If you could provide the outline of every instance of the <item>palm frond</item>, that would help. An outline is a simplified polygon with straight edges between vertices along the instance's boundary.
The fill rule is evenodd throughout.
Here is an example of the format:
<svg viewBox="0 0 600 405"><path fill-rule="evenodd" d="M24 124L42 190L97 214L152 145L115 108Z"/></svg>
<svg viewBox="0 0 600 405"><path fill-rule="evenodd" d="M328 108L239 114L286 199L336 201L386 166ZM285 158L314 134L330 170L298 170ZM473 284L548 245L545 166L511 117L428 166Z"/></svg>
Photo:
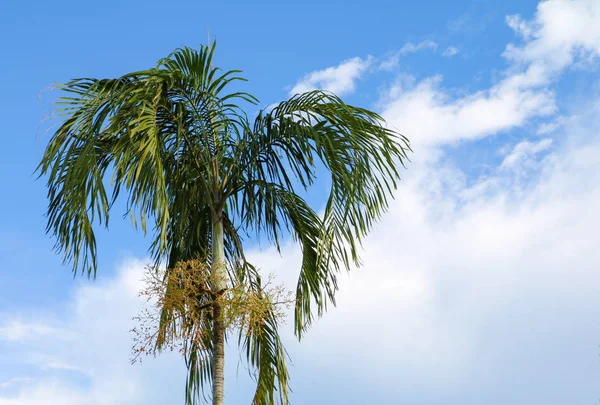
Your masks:
<svg viewBox="0 0 600 405"><path fill-rule="evenodd" d="M331 188L318 234L310 236L315 249L306 249L307 243L303 241L303 265L298 284L298 304L296 314L296 333L300 336L312 320L311 299L316 301L318 315L322 314L328 301L335 303L334 297L337 286L335 274L340 268L348 269L359 264L359 247L362 239L385 210L400 177L398 167L408 161L409 140L386 127L382 118L373 112L346 104L334 94L314 90L280 103L272 111L258 115L252 132L248 134L240 148L239 170L235 173L241 185L232 192L232 205L238 209L246 225L271 236L276 246L279 246L279 231L284 223L290 222L289 213L282 210L283 206L273 202L276 198L271 192L258 192L243 184L272 183L292 192L297 185L307 190L315 179L317 164L319 160L331 175ZM304 262L316 263L305 267Z"/></svg>
<svg viewBox="0 0 600 405"><path fill-rule="evenodd" d="M245 352L248 363L255 370L256 388L252 402L253 405L289 405L289 373L287 367L288 355L284 348L279 335L277 317L272 306L268 301L269 297L265 296L260 276L254 267L250 265L243 270L242 277L239 281L245 284L251 292L268 303L267 313L260 316L261 321L246 329L242 328L239 332L239 343Z"/></svg>

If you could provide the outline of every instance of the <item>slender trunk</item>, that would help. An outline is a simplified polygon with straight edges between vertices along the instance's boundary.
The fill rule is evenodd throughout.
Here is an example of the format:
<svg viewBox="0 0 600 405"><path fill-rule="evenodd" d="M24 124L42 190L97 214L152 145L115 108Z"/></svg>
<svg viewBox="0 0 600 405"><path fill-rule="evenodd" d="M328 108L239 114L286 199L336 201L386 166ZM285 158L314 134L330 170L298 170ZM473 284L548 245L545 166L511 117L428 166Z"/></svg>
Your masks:
<svg viewBox="0 0 600 405"><path fill-rule="evenodd" d="M222 316L222 311L221 304L214 304L213 313L214 317L213 322L213 345L212 368L213 377L212 384L212 405L224 405L224 343L225 333ZM220 291L226 288L226 273L224 251L224 235L222 218L218 214L213 223L212 236L213 247L212 248L212 276L215 281L215 290Z"/></svg>

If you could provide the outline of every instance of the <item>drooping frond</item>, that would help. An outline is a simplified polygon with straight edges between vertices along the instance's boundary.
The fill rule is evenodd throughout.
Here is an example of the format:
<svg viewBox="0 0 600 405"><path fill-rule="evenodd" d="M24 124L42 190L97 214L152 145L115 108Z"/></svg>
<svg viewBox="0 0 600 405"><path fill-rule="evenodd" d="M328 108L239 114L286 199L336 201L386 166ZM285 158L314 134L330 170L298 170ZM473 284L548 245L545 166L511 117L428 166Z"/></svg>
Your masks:
<svg viewBox="0 0 600 405"><path fill-rule="evenodd" d="M240 272L239 282L245 284L250 292L257 297L265 301L266 306L259 306L263 312L248 328L241 328L239 332L239 343L245 352L248 364L256 370L254 376L257 384L252 403L254 405L289 405L289 374L286 362L288 356L281 341L278 330L278 320L274 308L275 303L269 302L270 297L266 296L259 274L253 266L249 265Z"/></svg>
<svg viewBox="0 0 600 405"><path fill-rule="evenodd" d="M318 315L326 308L327 301L334 301L334 293L337 288L335 273L341 268L349 269L353 264L359 264L358 250L361 240L384 211L399 179L398 166L405 163L410 146L407 139L386 127L382 118L373 112L345 104L337 97L320 90L299 95L281 103L270 112L258 115L252 131L242 141L239 163L235 173L236 184L232 184L232 206L237 209L244 225L267 233L279 247L279 233L282 228L295 222L289 215L298 216L296 211L285 211L273 193L262 190L257 184L276 184L280 189L293 191L295 186L307 189L314 182L319 161L331 175L331 189L322 220L315 216L307 217L292 234L299 238L303 251L303 264L297 289L296 332L299 337L312 320L311 300L316 301ZM308 229L319 229L314 233L306 233Z"/></svg>
<svg viewBox="0 0 600 405"><path fill-rule="evenodd" d="M202 342L189 342L190 347L187 348L188 354L185 358L186 366L188 370L186 380L185 400L186 404L191 405L197 404L201 400L207 400L206 393L209 389L212 379L212 362L210 356L212 349L212 335L211 322L198 323L198 327L206 331L206 335Z"/></svg>
<svg viewBox="0 0 600 405"><path fill-rule="evenodd" d="M53 233L57 238L57 249L65 253L65 260L72 261L75 272L80 269L90 275L94 273L97 267L96 243L92 225L95 220L102 225L108 226L109 212L112 201L107 192L104 182L107 171L114 162L114 148L120 138L126 130L112 131L108 129L106 123L115 113L124 94L137 91L139 86L130 79L105 80L87 79L77 79L58 87L68 94L60 99L57 113L64 121L51 138L38 169L41 175L48 175L48 220L47 231ZM153 189L157 195L161 193L160 183Z"/></svg>
<svg viewBox="0 0 600 405"><path fill-rule="evenodd" d="M57 237L57 249L64 252L66 261L71 261L75 272L81 270L92 276L97 268L96 245L93 227L94 220L107 227L110 207L123 190L127 195L127 208L133 221L146 231L148 218L153 220L156 237L151 250L157 261L167 257L171 251L171 244L187 240L189 223L194 217L188 211L208 207L214 211L221 200L213 185L219 183L219 162L223 159L230 134L237 133L245 118L243 111L235 104L236 100L255 101L251 95L239 92L223 94L225 87L233 81L242 79L236 76L236 71L222 73L211 65L214 46L195 51L188 48L179 49L152 69L131 73L116 79L78 79L57 87L66 94L59 99L57 112L63 122L50 140L38 169L40 175L48 175L48 231Z"/></svg>
<svg viewBox="0 0 600 405"><path fill-rule="evenodd" d="M289 376L286 363L287 354L283 346L279 335L277 319L273 313L269 313L261 327L253 330L251 335L247 336L243 345L246 349L246 355L251 365L257 369L256 381L257 385L252 403L254 405L274 405L277 403L284 405L289 404Z"/></svg>

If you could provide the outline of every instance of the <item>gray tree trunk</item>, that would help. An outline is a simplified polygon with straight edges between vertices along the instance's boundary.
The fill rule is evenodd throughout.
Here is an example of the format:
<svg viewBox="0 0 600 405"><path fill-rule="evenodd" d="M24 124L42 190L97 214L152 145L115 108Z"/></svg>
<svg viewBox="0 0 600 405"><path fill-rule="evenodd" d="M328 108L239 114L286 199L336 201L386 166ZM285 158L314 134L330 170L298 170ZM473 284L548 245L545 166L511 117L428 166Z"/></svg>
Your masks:
<svg viewBox="0 0 600 405"><path fill-rule="evenodd" d="M215 304L213 310L213 346L212 369L213 376L212 383L212 405L224 405L224 343L225 333L222 316L222 309L219 304ZM215 281L215 290L220 291L226 288L226 272L224 252L224 235L222 218L218 215L213 222L212 243L212 275Z"/></svg>

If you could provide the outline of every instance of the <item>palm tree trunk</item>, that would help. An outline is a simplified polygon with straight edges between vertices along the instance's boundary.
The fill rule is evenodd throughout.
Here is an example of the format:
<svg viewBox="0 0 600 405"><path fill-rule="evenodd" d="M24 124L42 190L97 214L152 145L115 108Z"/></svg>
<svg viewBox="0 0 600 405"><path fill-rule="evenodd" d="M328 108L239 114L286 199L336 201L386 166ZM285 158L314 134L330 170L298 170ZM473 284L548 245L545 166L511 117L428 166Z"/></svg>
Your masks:
<svg viewBox="0 0 600 405"><path fill-rule="evenodd" d="M225 333L222 316L222 310L221 306L218 302L214 305L213 312L213 330L212 381L212 405L224 405L224 343ZM224 251L224 240L223 221L218 214L213 223L212 238L212 276L215 281L215 290L220 291L226 288L226 273Z"/></svg>

